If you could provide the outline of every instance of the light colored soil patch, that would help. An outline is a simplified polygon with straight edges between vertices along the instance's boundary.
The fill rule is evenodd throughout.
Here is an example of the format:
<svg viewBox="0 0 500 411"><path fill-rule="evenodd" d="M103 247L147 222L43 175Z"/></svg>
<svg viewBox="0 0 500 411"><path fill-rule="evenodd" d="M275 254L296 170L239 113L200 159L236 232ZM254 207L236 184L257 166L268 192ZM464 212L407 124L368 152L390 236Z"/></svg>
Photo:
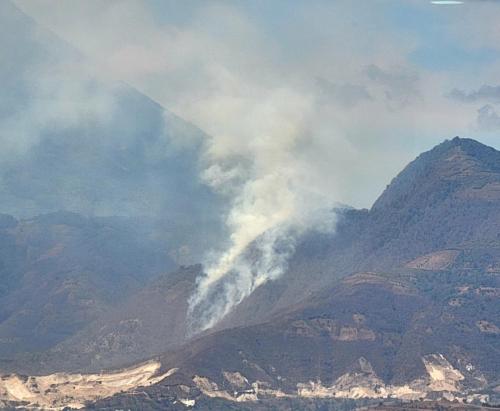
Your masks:
<svg viewBox="0 0 500 411"><path fill-rule="evenodd" d="M37 376L23 377L13 374L1 376L0 381L0 400L9 401L26 401L29 405L25 408L40 408L48 410L59 410L65 407L83 408L86 402L108 397L120 392L128 391L138 387L148 386L158 382L174 373L175 369L170 370L164 374L158 374L161 364L157 361L150 361L140 365L115 372L96 374L75 374L59 373L43 376Z"/></svg>
<svg viewBox="0 0 500 411"><path fill-rule="evenodd" d="M464 376L457 370L440 354L435 354L431 355L428 355L423 358L423 361L430 378L430 382L429 386L432 391L442 391L455 392L459 391L459 382L463 380Z"/></svg>
<svg viewBox="0 0 500 411"><path fill-rule="evenodd" d="M479 199L489 201L494 201L500 199L500 182L491 182L486 184L482 187L476 188L468 188L458 193L458 197L459 196L465 199Z"/></svg>
<svg viewBox="0 0 500 411"><path fill-rule="evenodd" d="M445 398L451 401L456 400L467 400L474 399L476 394L464 395L462 384L464 377L460 371L454 368L442 354L431 354L421 358L428 374L402 385L387 385L378 377L370 363L362 357L358 360L357 369L341 376L330 386L325 386L319 379L297 384L297 391L293 393L287 393L269 388L269 384L258 381L252 383L251 388L236 392L230 392L220 388L217 384L206 377L195 376L193 380L199 389L207 396L221 398L237 402L246 401L257 401L262 398L282 397L325 398L350 398L354 399L367 398L397 398L405 400L418 400L426 398L430 393L439 393L439 398ZM238 373L238 381L249 381L244 375Z"/></svg>
<svg viewBox="0 0 500 411"><path fill-rule="evenodd" d="M500 328L496 325L488 321L484 320L480 320L476 322L476 325L482 333L493 334L500 334Z"/></svg>
<svg viewBox="0 0 500 411"><path fill-rule="evenodd" d="M407 263L406 267L414 269L436 271L443 270L447 269L456 259L460 253L459 251L455 250L443 250L421 256Z"/></svg>

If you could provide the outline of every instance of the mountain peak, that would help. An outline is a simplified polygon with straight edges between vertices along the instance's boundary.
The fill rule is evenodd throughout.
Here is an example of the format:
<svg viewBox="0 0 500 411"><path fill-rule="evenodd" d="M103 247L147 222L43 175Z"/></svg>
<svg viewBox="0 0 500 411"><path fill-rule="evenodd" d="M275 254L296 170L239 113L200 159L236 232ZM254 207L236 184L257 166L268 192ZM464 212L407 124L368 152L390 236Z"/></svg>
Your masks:
<svg viewBox="0 0 500 411"><path fill-rule="evenodd" d="M378 210L402 207L411 200L416 201L421 205L425 202L437 197L442 198L459 190L476 187L482 187L493 182L500 184L500 152L475 140L457 137L450 140L446 140L428 151L423 153L410 163L394 178L374 204L372 210Z"/></svg>
<svg viewBox="0 0 500 411"><path fill-rule="evenodd" d="M488 158L492 155L498 156L498 151L493 148L482 143L476 140L469 138L464 138L457 136L450 140L446 140L429 151L427 153L433 152L434 151L442 153L459 148L469 155L477 158L487 162Z"/></svg>

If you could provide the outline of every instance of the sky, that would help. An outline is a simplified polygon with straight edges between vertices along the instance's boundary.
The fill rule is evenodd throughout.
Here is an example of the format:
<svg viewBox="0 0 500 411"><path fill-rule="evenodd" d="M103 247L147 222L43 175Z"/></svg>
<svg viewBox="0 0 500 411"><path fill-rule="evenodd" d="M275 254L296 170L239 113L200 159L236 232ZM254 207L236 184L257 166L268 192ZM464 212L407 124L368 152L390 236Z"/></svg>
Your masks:
<svg viewBox="0 0 500 411"><path fill-rule="evenodd" d="M286 242L285 250L293 250L294 239L305 227L331 231L335 225L321 211L339 203L368 209L395 175L420 153L454 136L469 137L500 149L500 1L490 0L467 0L451 2L420 0L273 0L168 1L160 0L13 0L19 8L66 43L100 82L121 82L131 86L205 132L200 180L228 202L224 221L230 235L227 247L205 258L206 274L191 305L204 308L203 300L225 300L204 320L210 325L263 282L281 275L287 257L274 255L275 244ZM109 116L116 101L103 92L96 96L94 88L85 86L79 64L57 66L60 73L72 75L63 89L48 75L50 65L34 80L38 89L57 87L60 103L50 110L50 117ZM241 259L249 244L258 239L263 261L257 273ZM236 277L225 283L222 299L214 290L238 266ZM74 110L63 102L77 100L84 106ZM137 121L147 121L137 113Z"/></svg>
<svg viewBox="0 0 500 411"><path fill-rule="evenodd" d="M101 1L16 0L15 4L40 23L77 48L98 67L100 74L129 83L164 106L214 136L213 155L220 158L235 155L259 157L262 169L271 161L288 162L287 153L302 151L297 161L316 164L301 184L310 185L309 179L316 181L312 190L324 191L328 185L336 200L358 207L369 207L395 174L420 152L456 135L472 137L499 148L500 100L500 56L500 4L495 1L469 0L457 5L437 5L425 0L321 1L176 1L142 0Z"/></svg>

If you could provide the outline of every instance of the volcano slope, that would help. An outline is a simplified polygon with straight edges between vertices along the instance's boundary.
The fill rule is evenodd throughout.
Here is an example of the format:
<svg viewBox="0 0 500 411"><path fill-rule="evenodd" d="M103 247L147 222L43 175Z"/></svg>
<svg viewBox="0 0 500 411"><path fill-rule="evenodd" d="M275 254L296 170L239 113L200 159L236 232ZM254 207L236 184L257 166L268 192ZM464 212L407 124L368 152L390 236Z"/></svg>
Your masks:
<svg viewBox="0 0 500 411"><path fill-rule="evenodd" d="M339 210L337 228L335 234L320 234L312 232L304 236L294 256L290 259L288 272L277 281L269 282L258 289L223 321L223 326L237 326L259 322L325 288L344 276L363 271L397 272L411 261L415 260L415 268L438 269L451 268L449 263L455 259L461 260L469 269L485 267L491 272L497 270L497 253L500 236L500 152L473 140L456 138L445 142L422 154L412 162L395 178L378 199L370 210ZM437 252L427 264L416 258Z"/></svg>
<svg viewBox="0 0 500 411"><path fill-rule="evenodd" d="M301 241L285 275L277 281L266 283L238 306L223 322L219 331L201 337L161 357L164 370L177 369L171 376L145 389L148 400L130 394L115 396L97 403L96 407L125 407L140 401L153 409L197 404L202 410L217 402L219 409L255 409L279 401L314 399L312 408L329 398L460 399L466 401L498 401L500 370L500 284L500 153L473 140L456 138L439 145L410 163L391 183L370 210L345 210L340 212L337 232L333 235L307 234Z"/></svg>
<svg viewBox="0 0 500 411"><path fill-rule="evenodd" d="M169 375L149 385L86 404L89 409L250 409L334 409L359 405L364 401L396 398L404 400L441 399L475 402L497 402L500 389L500 304L500 153L473 140L456 138L439 145L410 163L391 183L370 210L338 210L339 223L335 234L308 233L301 239L285 273L280 279L264 284L238 306L216 329L158 357L161 364L156 375Z"/></svg>

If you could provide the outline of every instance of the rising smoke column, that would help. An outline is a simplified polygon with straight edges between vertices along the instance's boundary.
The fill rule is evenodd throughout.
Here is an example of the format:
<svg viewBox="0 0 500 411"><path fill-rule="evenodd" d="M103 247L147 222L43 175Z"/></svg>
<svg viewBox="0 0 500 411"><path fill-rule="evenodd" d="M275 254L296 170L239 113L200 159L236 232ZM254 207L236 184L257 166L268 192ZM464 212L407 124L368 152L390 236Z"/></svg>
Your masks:
<svg viewBox="0 0 500 411"><path fill-rule="evenodd" d="M248 204L239 204L232 210L228 219L228 225L233 228L230 247L221 253L213 255L207 258L205 274L198 279L196 292L190 300L190 313L191 327L193 332L204 330L213 326L230 311L232 307L239 303L256 288L267 281L279 277L286 267L286 262L289 256L294 250L295 240L294 230L287 221L293 214L286 200L292 193L282 193L278 190L274 195L277 201L282 194L283 207L276 205L276 209L269 209L269 215L265 215L265 210L272 207L260 198L244 198L237 200ZM272 184L265 177L266 181L250 182L251 187L265 183L269 184L268 190L272 190ZM261 213L257 213L259 206L265 208Z"/></svg>
<svg viewBox="0 0 500 411"><path fill-rule="evenodd" d="M211 154L211 164L205 171L203 177L207 183L229 197L232 205L226 223L231 234L228 247L221 252L209 255L205 263L205 274L198 279L196 292L190 299L189 312L192 333L212 327L234 307L263 283L277 278L284 272L289 256L293 253L298 236L306 229L314 227L314 216L318 208L325 204L316 199L305 186L304 177L309 160L303 165L300 152L313 141L305 133L306 127L312 104L306 97L282 89L274 91L258 102L252 100L253 105L249 105L254 112L246 115L253 123L246 136L237 135L239 143L235 160L223 147L220 154L218 144L225 139L214 138Z"/></svg>

